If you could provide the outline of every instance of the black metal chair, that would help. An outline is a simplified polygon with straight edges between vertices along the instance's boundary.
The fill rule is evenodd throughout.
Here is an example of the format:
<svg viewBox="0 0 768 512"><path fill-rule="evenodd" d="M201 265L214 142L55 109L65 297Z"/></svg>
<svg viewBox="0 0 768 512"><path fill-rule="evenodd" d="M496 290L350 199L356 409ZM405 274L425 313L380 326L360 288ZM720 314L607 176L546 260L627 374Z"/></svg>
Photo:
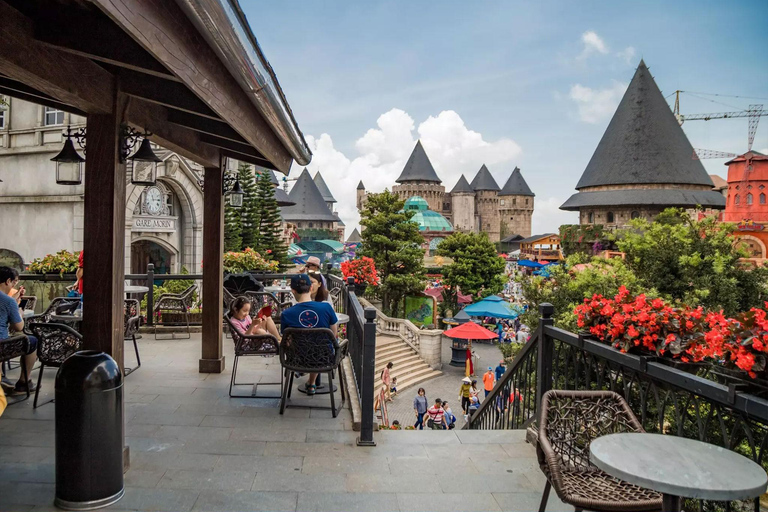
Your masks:
<svg viewBox="0 0 768 512"><path fill-rule="evenodd" d="M29 349L29 341L26 334L20 333L2 340L0 340L0 362L4 363L9 362L19 356L22 375L26 374L26 365L24 356L26 355ZM7 402L10 405L28 399L30 395L28 387L25 398Z"/></svg>
<svg viewBox="0 0 768 512"><path fill-rule="evenodd" d="M55 314L58 308L78 302L81 299L74 297L57 297L52 299L45 311L41 314L32 316L26 319L24 332L28 335L34 335L27 327L30 323L50 323L52 320L51 316Z"/></svg>
<svg viewBox="0 0 768 512"><path fill-rule="evenodd" d="M187 333L186 337L177 337L174 331L170 337L158 338L157 328L158 322L155 322L154 335L156 340L163 339L187 339L191 338L191 334L189 316L189 310L193 305L193 296L197 289L197 285L193 284L180 294L167 293L160 295L155 303L154 310L155 314L164 312L179 313L184 315L186 322Z"/></svg>
<svg viewBox="0 0 768 512"><path fill-rule="evenodd" d="M320 328L307 329L301 328L287 328L282 334L282 338L279 348L280 362L285 374L280 406L280 415L284 412L291 394L294 372L305 373L328 373L331 409L334 419L345 404L343 371L340 363L347 353L348 340L339 341L330 329ZM341 392L341 403L338 410L335 406L335 399L333 389L333 374L336 369L339 373L339 388ZM316 407L326 409L329 407Z"/></svg>
<svg viewBox="0 0 768 512"><path fill-rule="evenodd" d="M40 364L38 378L33 407L36 409L44 371L45 366L54 367L59 367L69 356L82 349L82 336L76 331L67 325L55 323L32 323L29 327L38 340L37 353L38 360Z"/></svg>
<svg viewBox="0 0 768 512"><path fill-rule="evenodd" d="M282 371L280 382L241 383L236 381L239 357L250 356L273 357L277 355L279 342L275 337L270 334L262 335L246 335L237 330L230 316L225 314L225 320L229 328L230 333L234 342L234 348L235 356L233 364L229 393L229 397L240 398L263 398L276 399L281 397L280 392L276 395L258 395L258 386L279 386L281 391L283 383ZM252 386L252 393L247 395L233 395L233 386L247 385Z"/></svg>
<svg viewBox="0 0 768 512"><path fill-rule="evenodd" d="M34 311L37 301L38 300L36 296L22 296L22 300L26 300L25 308L23 308L27 311Z"/></svg>
<svg viewBox="0 0 768 512"><path fill-rule="evenodd" d="M138 369L141 365L140 357L136 335L141 324L140 305L139 301L135 299L124 299L124 340L132 340L138 365L132 368L124 368L124 375L126 376Z"/></svg>

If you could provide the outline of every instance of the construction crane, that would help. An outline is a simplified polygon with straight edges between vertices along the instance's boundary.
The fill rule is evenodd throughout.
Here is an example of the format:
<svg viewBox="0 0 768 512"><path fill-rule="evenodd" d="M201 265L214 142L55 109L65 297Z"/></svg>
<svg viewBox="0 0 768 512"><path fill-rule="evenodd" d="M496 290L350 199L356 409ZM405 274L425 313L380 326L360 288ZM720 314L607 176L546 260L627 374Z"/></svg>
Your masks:
<svg viewBox="0 0 768 512"><path fill-rule="evenodd" d="M748 124L748 146L747 151L751 151L753 144L760 117L768 115L768 111L764 110L764 104L751 104L748 109L740 111L699 114L692 114L686 115L680 114L679 99L680 93L685 91L677 90L673 112L680 125L687 121L702 120L707 121L717 119L741 118L746 117L749 119ZM695 148L693 158L695 159L718 158L728 158L738 156L734 153Z"/></svg>

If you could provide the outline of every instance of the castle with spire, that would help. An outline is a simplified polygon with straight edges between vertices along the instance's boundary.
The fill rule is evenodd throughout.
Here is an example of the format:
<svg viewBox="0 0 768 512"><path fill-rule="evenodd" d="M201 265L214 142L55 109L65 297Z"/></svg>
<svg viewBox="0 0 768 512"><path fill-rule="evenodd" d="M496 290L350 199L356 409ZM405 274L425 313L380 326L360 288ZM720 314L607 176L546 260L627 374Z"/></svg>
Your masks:
<svg viewBox="0 0 768 512"><path fill-rule="evenodd" d="M531 221L534 208L534 194L523 178L519 168L515 168L503 187L499 186L484 164L470 183L463 174L459 179L451 191L447 192L419 140L391 191L401 199L406 201L414 197L422 198L430 210L441 214L452 226L454 231L473 232L486 232L494 243L510 235L516 234L525 238L531 236ZM357 206L359 210L363 207L367 194L362 180L357 187Z"/></svg>

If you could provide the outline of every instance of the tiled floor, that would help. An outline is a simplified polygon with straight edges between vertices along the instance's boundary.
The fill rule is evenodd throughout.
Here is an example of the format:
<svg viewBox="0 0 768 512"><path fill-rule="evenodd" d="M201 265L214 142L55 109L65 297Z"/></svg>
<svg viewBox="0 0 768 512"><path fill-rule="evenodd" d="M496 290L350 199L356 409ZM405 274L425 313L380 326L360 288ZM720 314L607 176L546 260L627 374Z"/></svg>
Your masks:
<svg viewBox="0 0 768 512"><path fill-rule="evenodd" d="M544 482L536 463L534 449L524 442L524 432L434 431L393 431L376 433L377 447L357 448L350 415L346 410L334 420L328 410L288 409L282 417L274 400L231 399L227 396L232 358L230 340L226 340L227 372L220 375L197 374L200 340L195 334L190 341L154 341L149 335L140 341L143 367L125 380L125 435L131 454L131 469L125 474L125 497L108 510L122 511L402 511L537 511ZM10 407L0 420L0 512L52 511L55 492L54 417L55 403L33 410L30 401ZM274 379L278 374L278 360L254 358L241 362L242 379ZM43 394L51 395L54 371L43 382ZM552 496L548 510L571 510Z"/></svg>

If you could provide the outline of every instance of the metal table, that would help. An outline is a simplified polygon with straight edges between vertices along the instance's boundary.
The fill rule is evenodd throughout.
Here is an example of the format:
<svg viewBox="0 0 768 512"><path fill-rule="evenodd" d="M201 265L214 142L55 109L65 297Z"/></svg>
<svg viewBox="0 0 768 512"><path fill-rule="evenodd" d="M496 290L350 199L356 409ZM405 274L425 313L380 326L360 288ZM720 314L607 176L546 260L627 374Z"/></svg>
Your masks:
<svg viewBox="0 0 768 512"><path fill-rule="evenodd" d="M294 298L290 287L288 286L284 287L280 286L276 286L267 286L263 289L266 291L275 294L281 303L291 301L289 302L294 302Z"/></svg>
<svg viewBox="0 0 768 512"><path fill-rule="evenodd" d="M129 294L144 294L148 293L149 289L148 287L144 286L126 285L124 288L124 292L126 295Z"/></svg>
<svg viewBox="0 0 768 512"><path fill-rule="evenodd" d="M618 433L596 438L590 445L590 460L600 469L612 476L628 482L663 494L663 512L680 512L683 498L725 501L751 499L764 493L768 484L768 476L761 466L736 452L714 445L690 439L670 435L639 433Z"/></svg>

